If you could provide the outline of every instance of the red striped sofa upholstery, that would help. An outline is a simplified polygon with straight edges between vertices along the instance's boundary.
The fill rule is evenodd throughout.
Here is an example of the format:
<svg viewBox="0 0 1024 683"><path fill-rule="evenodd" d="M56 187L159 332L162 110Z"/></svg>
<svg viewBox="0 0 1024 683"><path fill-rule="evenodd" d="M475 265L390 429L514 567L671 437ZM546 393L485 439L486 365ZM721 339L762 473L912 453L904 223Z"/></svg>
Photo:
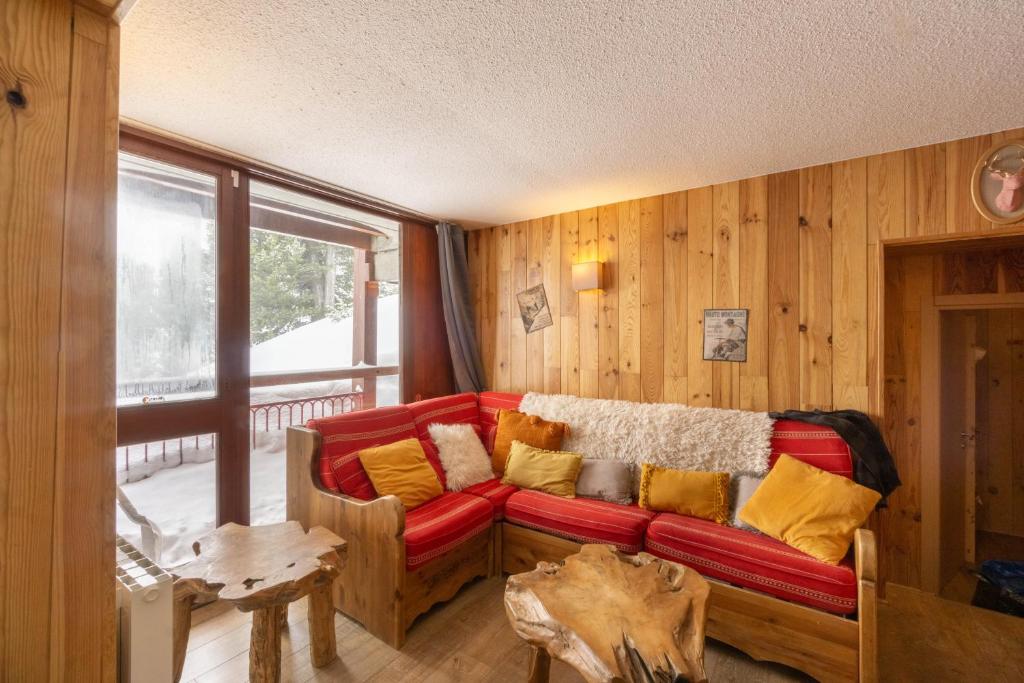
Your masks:
<svg viewBox="0 0 1024 683"><path fill-rule="evenodd" d="M584 498L568 499L506 485L495 478L458 492L449 491L409 513L398 507L386 515L394 515L404 574L393 579L405 586L383 585L381 604L388 605L397 593L408 603L397 607L387 619L379 619L352 592L367 590L366 577L373 577L374 566L364 566L364 574L347 578L363 585L346 587L344 574L338 607L365 624L369 630L397 647L413 618L434 603L450 598L462 583L479 574L530 569L536 561L561 559L576 543L608 543L629 554L642 551L692 567L703 575L739 588L836 615L851 615L858 609L858 574L852 556L838 566L828 565L771 538L709 521ZM412 437L418 438L444 485L444 473L427 427L436 422L473 424L489 453L493 447L499 409L517 409L522 395L498 392L461 394L313 420L295 438L306 446L289 446L289 517L312 525L316 505L297 502L293 516L291 451L296 450L296 480L313 471L313 485L340 507L330 519L359 518L358 507L383 506L390 497L378 498L356 455L361 449ZM772 466L782 452L815 466L848 478L852 476L852 456L846 443L831 429L788 420L776 421L770 462ZM354 527L333 529L348 539L350 565L365 532ZM447 591L431 594L441 584ZM379 548L370 554L380 561ZM382 534L378 543L392 542ZM791 663L783 657L767 657Z"/></svg>

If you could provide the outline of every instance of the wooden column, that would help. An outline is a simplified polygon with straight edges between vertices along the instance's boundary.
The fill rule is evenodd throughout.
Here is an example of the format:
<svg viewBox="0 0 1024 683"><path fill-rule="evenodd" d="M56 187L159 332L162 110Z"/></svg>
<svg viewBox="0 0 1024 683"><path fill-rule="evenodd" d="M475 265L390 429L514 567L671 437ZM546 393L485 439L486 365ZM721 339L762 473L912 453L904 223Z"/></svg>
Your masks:
<svg viewBox="0 0 1024 683"><path fill-rule="evenodd" d="M114 296L119 33L110 16L118 9L116 1L92 4L100 13L64 0L7 0L0 28L0 82L5 102L0 109L0 360L0 555L0 676L12 680L75 680L112 681L116 672L114 582Z"/></svg>
<svg viewBox="0 0 1024 683"><path fill-rule="evenodd" d="M377 362L377 301L379 293L379 283L374 280L374 268L369 251L356 248L354 256L353 311L353 364L363 363L376 366ZM376 407L376 374L357 379L352 381L363 389L363 409Z"/></svg>

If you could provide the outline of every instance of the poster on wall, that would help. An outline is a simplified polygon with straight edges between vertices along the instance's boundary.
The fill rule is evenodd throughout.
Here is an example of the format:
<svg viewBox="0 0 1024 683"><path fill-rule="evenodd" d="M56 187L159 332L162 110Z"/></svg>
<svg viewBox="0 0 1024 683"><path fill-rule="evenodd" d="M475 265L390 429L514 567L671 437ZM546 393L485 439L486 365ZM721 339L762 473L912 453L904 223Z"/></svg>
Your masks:
<svg viewBox="0 0 1024 683"><path fill-rule="evenodd" d="M711 361L746 362L747 358L748 309L704 309L704 322L703 359Z"/></svg>
<svg viewBox="0 0 1024 683"><path fill-rule="evenodd" d="M525 330L527 334L543 329L552 325L553 323L544 286L540 284L520 292L516 296Z"/></svg>

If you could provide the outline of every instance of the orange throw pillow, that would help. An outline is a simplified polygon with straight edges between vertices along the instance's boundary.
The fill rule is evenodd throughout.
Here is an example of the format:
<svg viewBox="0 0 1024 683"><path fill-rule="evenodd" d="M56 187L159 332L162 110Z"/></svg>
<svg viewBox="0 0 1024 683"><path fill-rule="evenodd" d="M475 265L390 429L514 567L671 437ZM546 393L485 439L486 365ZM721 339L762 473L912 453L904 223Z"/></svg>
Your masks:
<svg viewBox="0 0 1024 683"><path fill-rule="evenodd" d="M493 469L499 476L503 474L513 441L519 441L527 445L546 450L555 451L561 450L563 435L569 431L566 423L546 421L537 416L529 415L518 411L501 409L499 412L497 429L492 454Z"/></svg>

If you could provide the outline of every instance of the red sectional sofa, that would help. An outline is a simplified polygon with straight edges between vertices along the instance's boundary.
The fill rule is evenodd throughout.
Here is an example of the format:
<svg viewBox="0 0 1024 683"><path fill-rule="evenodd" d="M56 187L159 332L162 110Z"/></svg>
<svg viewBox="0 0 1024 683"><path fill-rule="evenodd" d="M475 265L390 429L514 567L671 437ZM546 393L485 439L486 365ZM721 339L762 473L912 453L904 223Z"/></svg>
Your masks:
<svg viewBox="0 0 1024 683"><path fill-rule="evenodd" d="M859 530L852 554L838 566L828 565L769 537L695 518L584 498L567 499L502 484L496 479L443 495L408 513L393 496L378 498L356 455L361 449L412 437L418 438L443 484L444 472L426 427L433 423L467 423L476 426L488 451L492 450L499 408L517 409L521 395L483 391L311 420L305 427L288 430L288 517L309 526L324 525L348 539L348 564L336 587L336 605L385 641L399 648L413 619L434 604L451 598L465 582L476 576L532 570L538 561L559 561L585 543L609 543L629 554L642 551L692 567L713 582L708 634L748 652L752 657L783 662L823 679L871 680L874 674L874 542L870 532ZM792 421L777 421L772 442L772 465L782 452L841 476L852 477L852 459L848 446L833 430Z"/></svg>

